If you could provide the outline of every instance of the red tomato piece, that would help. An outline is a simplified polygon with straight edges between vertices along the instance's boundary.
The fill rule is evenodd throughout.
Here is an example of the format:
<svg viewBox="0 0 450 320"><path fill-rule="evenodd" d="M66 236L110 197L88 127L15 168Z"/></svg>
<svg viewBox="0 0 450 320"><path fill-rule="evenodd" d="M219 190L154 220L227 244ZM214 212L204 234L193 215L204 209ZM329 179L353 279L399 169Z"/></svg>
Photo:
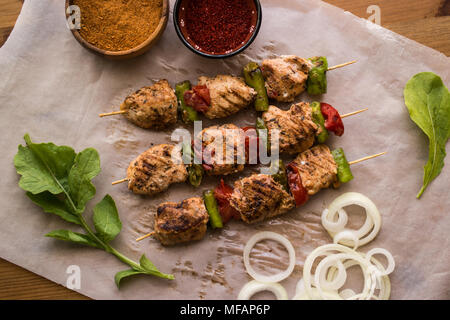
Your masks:
<svg viewBox="0 0 450 320"><path fill-rule="evenodd" d="M222 218L223 223L226 223L233 218L237 220L240 219L240 215L238 211L231 206L230 201L231 196L233 189L229 185L225 184L222 178L219 184L214 191L214 195L218 204L220 214Z"/></svg>
<svg viewBox="0 0 450 320"><path fill-rule="evenodd" d="M208 111L209 109L209 105L197 94L192 90L189 90L184 93L185 104L193 108L197 111L203 113Z"/></svg>
<svg viewBox="0 0 450 320"><path fill-rule="evenodd" d="M344 133L344 125L340 115L338 111L330 105L326 103L321 103L321 111L324 117L325 121L325 128L330 131L334 132L337 136L342 136Z"/></svg>
<svg viewBox="0 0 450 320"><path fill-rule="evenodd" d="M193 89L194 93L195 93L202 98L207 105L210 106L211 104L211 99L209 89L204 85L202 86L194 86Z"/></svg>
<svg viewBox="0 0 450 320"><path fill-rule="evenodd" d="M246 127L242 128L245 134L245 150L246 162L249 163L250 159L250 145L256 145L257 147L257 157L259 154L259 138L255 127L249 126L250 127Z"/></svg>
<svg viewBox="0 0 450 320"><path fill-rule="evenodd" d="M287 168L288 182L290 190L295 200L296 204L297 208L298 207L304 204L308 201L309 197L308 193L305 187L303 186L300 174L298 169L295 164L291 163L286 166L288 167Z"/></svg>

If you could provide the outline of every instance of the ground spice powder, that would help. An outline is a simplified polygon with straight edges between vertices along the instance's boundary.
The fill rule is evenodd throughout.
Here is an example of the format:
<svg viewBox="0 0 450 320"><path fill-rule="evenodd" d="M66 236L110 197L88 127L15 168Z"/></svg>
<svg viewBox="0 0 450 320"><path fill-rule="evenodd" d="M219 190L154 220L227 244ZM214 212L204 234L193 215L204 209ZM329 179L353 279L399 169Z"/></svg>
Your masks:
<svg viewBox="0 0 450 320"><path fill-rule="evenodd" d="M87 41L97 47L105 50L114 51L121 51L131 49L144 42L156 28L161 17L163 4L162 0L74 0L72 4L80 6L81 16L81 26L80 35Z"/></svg>
<svg viewBox="0 0 450 320"><path fill-rule="evenodd" d="M197 48L208 53L221 54L229 52L243 45L249 38L255 28L257 16L256 7L253 0L183 0L180 13L178 19L182 20L181 27L182 31L186 38Z"/></svg>

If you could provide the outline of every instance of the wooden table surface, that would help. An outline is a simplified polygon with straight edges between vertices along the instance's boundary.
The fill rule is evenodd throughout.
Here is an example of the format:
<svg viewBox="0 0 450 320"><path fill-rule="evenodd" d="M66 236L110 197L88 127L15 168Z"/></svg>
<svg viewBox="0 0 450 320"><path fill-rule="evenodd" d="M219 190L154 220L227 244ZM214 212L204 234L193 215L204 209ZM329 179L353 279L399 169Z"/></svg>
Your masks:
<svg viewBox="0 0 450 320"><path fill-rule="evenodd" d="M370 5L377 5L381 10L381 25L396 32L430 47L450 56L450 0L327 0L326 2L342 8L366 19L373 14L366 11ZM0 258L0 299L87 299L86 297L10 263ZM6 41L14 25L22 5L22 0L0 0L0 47Z"/></svg>

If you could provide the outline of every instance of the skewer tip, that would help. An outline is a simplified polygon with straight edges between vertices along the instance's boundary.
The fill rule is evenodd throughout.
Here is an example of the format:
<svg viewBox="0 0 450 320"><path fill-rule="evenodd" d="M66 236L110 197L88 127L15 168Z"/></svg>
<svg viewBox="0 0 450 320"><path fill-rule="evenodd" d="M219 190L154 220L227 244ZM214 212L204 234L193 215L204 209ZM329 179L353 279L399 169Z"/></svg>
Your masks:
<svg viewBox="0 0 450 320"><path fill-rule="evenodd" d="M353 161L349 162L349 165L357 164L358 163L368 160L385 155L386 153L387 155L387 152L383 152L381 153L369 156Z"/></svg>
<svg viewBox="0 0 450 320"><path fill-rule="evenodd" d="M129 181L128 180L128 178L126 178L112 182L112 185L116 185L121 183Z"/></svg>
<svg viewBox="0 0 450 320"><path fill-rule="evenodd" d="M119 110L121 111L116 111L107 113L103 113L99 114L99 117L103 117L115 115L124 114L128 111L124 110Z"/></svg>
<svg viewBox="0 0 450 320"><path fill-rule="evenodd" d="M341 64L328 68L327 72L328 71L329 71L344 67L355 63L358 61L356 60L355 60Z"/></svg>
<svg viewBox="0 0 450 320"><path fill-rule="evenodd" d="M155 233L156 232L152 232L148 234L147 234L136 239L135 241L137 241L137 242L145 239L154 235Z"/></svg>
<svg viewBox="0 0 450 320"><path fill-rule="evenodd" d="M351 116L367 111L370 108L365 108L363 109L349 113L341 116L341 118L345 118Z"/></svg>

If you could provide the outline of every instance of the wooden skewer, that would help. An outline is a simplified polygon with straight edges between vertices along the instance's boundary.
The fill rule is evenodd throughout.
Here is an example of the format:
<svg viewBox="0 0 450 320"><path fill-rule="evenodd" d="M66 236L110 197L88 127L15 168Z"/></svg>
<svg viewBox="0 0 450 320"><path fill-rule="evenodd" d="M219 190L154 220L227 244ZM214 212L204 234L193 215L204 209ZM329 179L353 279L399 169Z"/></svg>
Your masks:
<svg viewBox="0 0 450 320"><path fill-rule="evenodd" d="M112 112L99 114L99 117L111 116L113 115L124 114L128 112L125 110L119 110L121 111L116 111Z"/></svg>
<svg viewBox="0 0 450 320"><path fill-rule="evenodd" d="M365 161L371 159L381 156L386 154L388 152L383 152L381 153L369 156L353 161L349 162L349 165L351 165ZM147 234L136 239L137 242L145 239L154 235L155 233L154 231Z"/></svg>
<svg viewBox="0 0 450 320"><path fill-rule="evenodd" d="M128 113L127 112L126 110L121 110L119 111L115 111L107 113L103 113L99 114L99 117L103 117L116 115ZM328 68L327 71L329 71L344 67L355 63L358 62L355 60L353 61L352 61L341 64ZM362 112L364 111L359 111ZM341 118L343 118L342 116Z"/></svg>
<svg viewBox="0 0 450 320"><path fill-rule="evenodd" d="M329 67L327 71L329 71L344 67L355 63L357 62L357 60L353 60L355 61L352 61L341 64L331 67Z"/></svg>
<svg viewBox="0 0 450 320"><path fill-rule="evenodd" d="M112 185L120 184L121 183L129 181L128 180L128 178L126 178L116 181L112 182Z"/></svg>
<svg viewBox="0 0 450 320"><path fill-rule="evenodd" d="M136 241L140 241L149 237L153 236L155 233L156 232L152 232L136 239Z"/></svg>
<svg viewBox="0 0 450 320"><path fill-rule="evenodd" d="M364 112L368 110L368 108L364 108L366 109L363 109L349 113L341 116L341 118L345 118L351 116Z"/></svg>
<svg viewBox="0 0 450 320"><path fill-rule="evenodd" d="M341 116L341 118L345 118L351 116L364 112L368 110L368 108L364 108L366 109L363 109L346 114ZM112 182L112 185L115 185L123 183L128 181L128 178L126 178ZM365 159L356 160L354 163L358 163L358 162L366 160L369 160L364 158ZM378 155L372 156L374 157L382 155L382 154ZM353 163L349 163L349 164L353 164ZM370 157L369 159L371 159Z"/></svg>
<svg viewBox="0 0 450 320"><path fill-rule="evenodd" d="M353 161L349 162L349 165L357 164L358 163L371 159L381 156L386 154L388 152L383 152L381 153L369 156Z"/></svg>

